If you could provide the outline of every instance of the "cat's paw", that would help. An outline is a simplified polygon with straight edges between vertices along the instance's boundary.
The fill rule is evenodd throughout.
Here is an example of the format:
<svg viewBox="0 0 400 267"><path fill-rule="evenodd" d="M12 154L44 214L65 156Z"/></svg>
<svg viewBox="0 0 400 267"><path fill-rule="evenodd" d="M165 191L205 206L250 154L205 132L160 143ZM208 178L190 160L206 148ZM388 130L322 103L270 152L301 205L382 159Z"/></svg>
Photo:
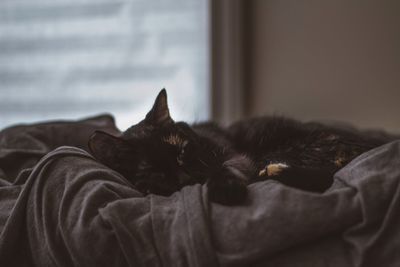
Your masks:
<svg viewBox="0 0 400 267"><path fill-rule="evenodd" d="M141 179L133 183L135 188L144 195L153 194L168 196L172 194L174 192L178 190L178 188L174 187L173 184L166 183L162 180L164 176L156 175L150 175L145 179Z"/></svg>
<svg viewBox="0 0 400 267"><path fill-rule="evenodd" d="M276 176L280 174L283 170L289 168L289 165L288 165L284 163L271 163L267 165L266 166L264 169L260 170L259 175L260 177L264 176L268 176L268 177L272 176Z"/></svg>
<svg viewBox="0 0 400 267"><path fill-rule="evenodd" d="M243 179L236 177L230 177L232 178L216 179L210 179L207 184L208 188L208 194L210 201L224 205L238 205L243 204L247 197L247 183Z"/></svg>

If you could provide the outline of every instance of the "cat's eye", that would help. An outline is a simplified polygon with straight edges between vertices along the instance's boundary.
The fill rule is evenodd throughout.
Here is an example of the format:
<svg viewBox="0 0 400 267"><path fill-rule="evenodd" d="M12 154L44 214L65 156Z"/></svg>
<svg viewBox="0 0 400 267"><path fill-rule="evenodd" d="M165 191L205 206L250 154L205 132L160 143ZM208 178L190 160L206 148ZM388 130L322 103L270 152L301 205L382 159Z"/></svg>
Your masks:
<svg viewBox="0 0 400 267"><path fill-rule="evenodd" d="M184 162L183 163L183 158L185 153L185 149L188 143L188 142L186 139L182 144L180 148L180 151L177 157L177 164L180 166L182 166Z"/></svg>

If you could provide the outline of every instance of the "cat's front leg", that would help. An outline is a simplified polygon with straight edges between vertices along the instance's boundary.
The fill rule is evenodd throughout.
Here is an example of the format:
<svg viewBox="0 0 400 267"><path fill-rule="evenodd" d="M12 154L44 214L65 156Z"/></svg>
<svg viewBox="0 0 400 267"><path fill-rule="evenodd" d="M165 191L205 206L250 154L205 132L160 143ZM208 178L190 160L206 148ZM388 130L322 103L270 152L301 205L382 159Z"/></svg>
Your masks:
<svg viewBox="0 0 400 267"><path fill-rule="evenodd" d="M244 156L238 155L224 162L220 168L215 172L212 175L207 182L209 199L213 202L219 203L225 205L236 205L243 204L247 197L247 186L249 182L250 176L252 172L252 164L250 160Z"/></svg>
<svg viewBox="0 0 400 267"><path fill-rule="evenodd" d="M333 181L333 176L335 169L330 166L309 167L305 166L298 166L290 164L279 162L281 163L271 163L267 164L264 168L259 171L257 180L262 180L271 179L276 180L288 186L308 191L317 192L323 192L330 187Z"/></svg>
<svg viewBox="0 0 400 267"><path fill-rule="evenodd" d="M225 205L237 205L242 204L245 200L247 196L247 187L248 181L247 177L235 173L228 169L225 169L218 174L208 180L207 184L208 188L208 194L210 201L218 203Z"/></svg>

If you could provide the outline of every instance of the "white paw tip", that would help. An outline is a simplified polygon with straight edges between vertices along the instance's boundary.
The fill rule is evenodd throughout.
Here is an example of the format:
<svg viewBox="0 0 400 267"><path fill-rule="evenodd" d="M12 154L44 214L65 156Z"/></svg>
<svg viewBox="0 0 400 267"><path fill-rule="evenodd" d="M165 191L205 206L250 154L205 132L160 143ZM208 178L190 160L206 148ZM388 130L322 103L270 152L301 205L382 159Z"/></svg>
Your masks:
<svg viewBox="0 0 400 267"><path fill-rule="evenodd" d="M287 168L289 167L287 164L283 163L272 163L270 164L269 164L263 169L259 172L259 176L263 176L265 175L270 176L274 176L279 174L282 170Z"/></svg>

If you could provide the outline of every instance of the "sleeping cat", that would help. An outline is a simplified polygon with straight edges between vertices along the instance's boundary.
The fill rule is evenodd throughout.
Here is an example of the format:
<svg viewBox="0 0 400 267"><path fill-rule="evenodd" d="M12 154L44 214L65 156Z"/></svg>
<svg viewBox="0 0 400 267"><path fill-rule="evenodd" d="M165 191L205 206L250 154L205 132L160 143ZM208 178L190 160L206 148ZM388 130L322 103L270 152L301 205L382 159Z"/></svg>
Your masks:
<svg viewBox="0 0 400 267"><path fill-rule="evenodd" d="M236 123L227 128L222 128L212 123L189 125L183 122L174 122L169 113L166 92L164 88L158 95L151 110L142 121L126 130L121 136L113 136L101 131L94 132L89 141L89 147L92 153L100 162L122 174L140 191L145 194L169 195L187 185L207 183L209 197L211 201L227 205L236 205L244 202L247 194L247 184L267 179L275 179L289 186L321 193L331 186L335 172L355 157L368 150L388 142L387 138L373 138L355 131L344 130L315 123L303 123L282 117L269 117L247 120Z"/></svg>

